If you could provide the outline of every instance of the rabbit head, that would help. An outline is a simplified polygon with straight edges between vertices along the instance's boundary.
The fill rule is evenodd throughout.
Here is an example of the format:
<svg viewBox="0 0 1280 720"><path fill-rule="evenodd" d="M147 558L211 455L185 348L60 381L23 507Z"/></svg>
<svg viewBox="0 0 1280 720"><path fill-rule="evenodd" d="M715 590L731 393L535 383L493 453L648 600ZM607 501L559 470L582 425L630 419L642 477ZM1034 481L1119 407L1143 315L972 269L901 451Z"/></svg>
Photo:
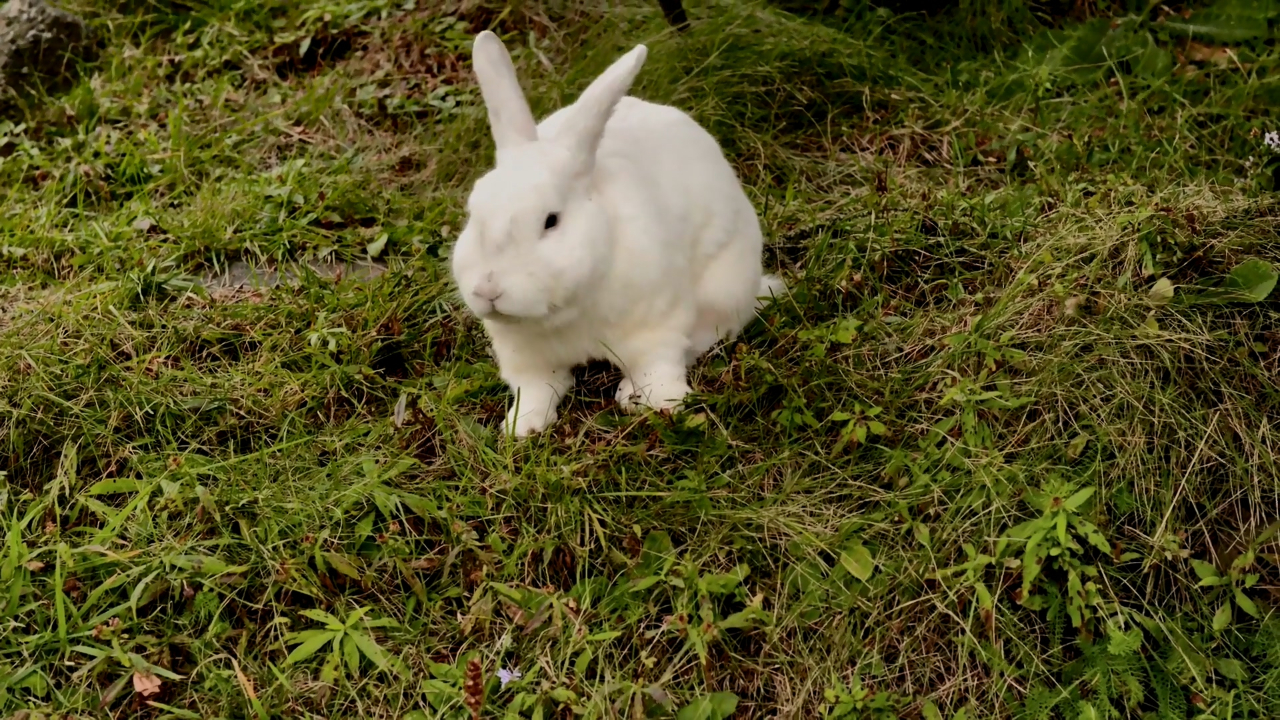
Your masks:
<svg viewBox="0 0 1280 720"><path fill-rule="evenodd" d="M575 309L588 301L603 278L612 257L610 215L594 188L593 177L597 150L607 122L620 99L627 93L646 57L646 47L638 46L613 64L586 89L576 103L564 109L552 132L537 126L518 81L509 53L496 35L485 30L474 40L473 61L496 147L496 166L476 182L467 203L468 218L453 250L452 271L465 304L480 318L497 322L534 322L553 324L576 314Z"/></svg>

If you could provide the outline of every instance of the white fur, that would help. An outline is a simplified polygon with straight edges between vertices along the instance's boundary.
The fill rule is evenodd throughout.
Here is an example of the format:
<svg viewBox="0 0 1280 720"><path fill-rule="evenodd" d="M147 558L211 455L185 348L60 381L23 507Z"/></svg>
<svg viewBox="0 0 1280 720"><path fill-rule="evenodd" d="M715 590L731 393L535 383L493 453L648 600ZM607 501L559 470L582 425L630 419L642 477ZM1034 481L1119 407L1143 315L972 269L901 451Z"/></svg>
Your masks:
<svg viewBox="0 0 1280 720"><path fill-rule="evenodd" d="M719 340L734 337L753 316L760 300L785 292L782 281L761 271L762 234L756 213L716 141L688 115L676 109L625 96L647 55L640 45L608 68L576 101L535 126L507 52L496 36L486 31L475 39L473 58L496 144L496 167L477 182L468 201L469 219L453 250L453 274L466 305L484 321L502 376L517 397L503 428L519 437L538 432L555 422L559 401L572 385L571 367L593 359L610 359L625 372L616 397L625 409L679 407L688 392L687 369ZM550 213L558 214L554 229L544 230Z"/></svg>

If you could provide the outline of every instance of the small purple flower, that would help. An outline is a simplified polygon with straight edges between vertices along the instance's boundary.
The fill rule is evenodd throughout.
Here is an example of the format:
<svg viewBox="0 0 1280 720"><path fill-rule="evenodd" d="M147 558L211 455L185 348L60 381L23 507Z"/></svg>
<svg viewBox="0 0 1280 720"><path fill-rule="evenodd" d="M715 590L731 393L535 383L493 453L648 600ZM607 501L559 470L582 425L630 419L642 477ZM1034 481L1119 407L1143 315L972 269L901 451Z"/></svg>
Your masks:
<svg viewBox="0 0 1280 720"><path fill-rule="evenodd" d="M1264 138L1264 142L1267 147L1274 152L1280 152L1280 132L1274 131L1265 133Z"/></svg>
<svg viewBox="0 0 1280 720"><path fill-rule="evenodd" d="M504 668L498 670L497 674L500 680L500 685L503 689L511 682L520 680L522 677L522 673L517 669L509 670Z"/></svg>

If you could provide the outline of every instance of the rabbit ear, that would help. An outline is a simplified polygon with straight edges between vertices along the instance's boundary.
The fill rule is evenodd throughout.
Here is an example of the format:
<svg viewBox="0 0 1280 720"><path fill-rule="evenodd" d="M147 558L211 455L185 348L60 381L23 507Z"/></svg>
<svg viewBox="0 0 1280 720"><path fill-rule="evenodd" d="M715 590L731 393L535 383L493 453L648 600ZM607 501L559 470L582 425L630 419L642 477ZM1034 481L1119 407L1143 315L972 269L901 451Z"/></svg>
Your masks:
<svg viewBox="0 0 1280 720"><path fill-rule="evenodd" d="M574 104L566 109L566 118L556 131L554 141L567 147L578 157L586 161L593 161L606 124L619 101L626 95L647 57L647 47L639 45L616 61L603 73L593 81Z"/></svg>
<svg viewBox="0 0 1280 720"><path fill-rule="evenodd" d="M475 39L473 45L473 65L488 113L491 129L498 152L526 143L535 141L537 137L536 124L521 88L509 54L500 39L492 31L483 31Z"/></svg>

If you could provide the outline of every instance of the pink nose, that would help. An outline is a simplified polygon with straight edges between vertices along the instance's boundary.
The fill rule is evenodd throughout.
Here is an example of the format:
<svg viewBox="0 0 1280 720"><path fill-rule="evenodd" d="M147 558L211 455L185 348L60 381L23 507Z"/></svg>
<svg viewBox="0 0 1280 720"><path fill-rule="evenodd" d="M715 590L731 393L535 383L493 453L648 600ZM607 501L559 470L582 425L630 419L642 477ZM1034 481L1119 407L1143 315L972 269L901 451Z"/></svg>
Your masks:
<svg viewBox="0 0 1280 720"><path fill-rule="evenodd" d="M490 278L489 277L477 284L473 290L473 294L478 297L491 303L494 302L502 296L503 292Z"/></svg>

